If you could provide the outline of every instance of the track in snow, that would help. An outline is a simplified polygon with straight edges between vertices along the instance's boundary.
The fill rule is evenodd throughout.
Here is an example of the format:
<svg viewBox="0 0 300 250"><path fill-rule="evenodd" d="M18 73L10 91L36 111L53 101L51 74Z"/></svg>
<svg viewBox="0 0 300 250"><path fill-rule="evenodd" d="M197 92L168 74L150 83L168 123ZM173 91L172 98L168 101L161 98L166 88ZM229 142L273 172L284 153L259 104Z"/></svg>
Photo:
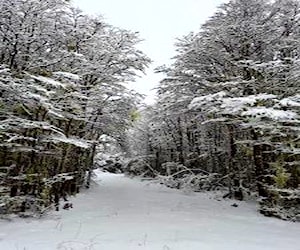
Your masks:
<svg viewBox="0 0 300 250"><path fill-rule="evenodd" d="M73 201L74 208L69 211L52 212L46 217L40 220L24 219L17 219L12 222L0 221L0 250L7 250L138 250L228 250L300 250L300 223L293 223L265 217L257 213L255 206L241 201L238 208L230 206L234 202L214 199L211 194L197 193L187 194L179 190L169 189L160 185L128 178L121 175L108 174L97 171L94 185L91 189L79 194Z"/></svg>

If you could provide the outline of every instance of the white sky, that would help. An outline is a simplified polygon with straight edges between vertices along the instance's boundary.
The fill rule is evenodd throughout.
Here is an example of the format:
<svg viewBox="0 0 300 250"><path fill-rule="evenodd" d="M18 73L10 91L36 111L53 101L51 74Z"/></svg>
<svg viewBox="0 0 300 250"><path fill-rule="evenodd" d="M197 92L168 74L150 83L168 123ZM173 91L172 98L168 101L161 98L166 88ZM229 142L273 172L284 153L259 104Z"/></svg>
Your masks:
<svg viewBox="0 0 300 250"><path fill-rule="evenodd" d="M74 4L84 11L91 14L99 14L103 16L107 22L115 26L126 29L140 32L141 38L146 40L138 47L154 61L151 66L147 71L147 75L142 77L135 83L131 85L137 92L149 95L146 99L147 103L152 103L154 99L154 91L150 90L156 87L162 76L153 73L153 69L158 66L171 63L171 59L175 54L175 49L174 44L177 38L185 35L192 31L198 31L201 25L215 12L216 8L227 0L73 0Z"/></svg>

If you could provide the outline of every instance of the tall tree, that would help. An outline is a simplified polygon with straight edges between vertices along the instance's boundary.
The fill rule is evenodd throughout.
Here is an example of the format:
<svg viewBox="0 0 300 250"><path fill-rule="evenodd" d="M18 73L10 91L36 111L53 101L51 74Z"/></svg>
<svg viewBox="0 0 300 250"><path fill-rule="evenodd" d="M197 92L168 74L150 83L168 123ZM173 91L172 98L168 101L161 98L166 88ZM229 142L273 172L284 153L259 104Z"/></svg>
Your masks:
<svg viewBox="0 0 300 250"><path fill-rule="evenodd" d="M195 168L200 169L209 179L213 173L218 179L211 179L212 184L204 187L210 188L214 185L222 185L229 188L229 195L241 199L245 198L248 192L256 192L263 197L261 211L268 215L274 215L284 218L294 219L300 207L294 205L300 181L297 162L299 158L297 129L299 121L298 98L299 86L297 82L299 54L299 2L294 0L285 1L243 0L233 0L220 6L217 12L204 24L199 32L190 34L178 40L175 61L169 68L163 66L157 70L166 74L158 89L159 100L156 107L158 111L153 117L153 138L159 138L159 147L153 147L156 158L153 167L162 173L166 162L171 161L183 164L195 175ZM285 196L285 188L290 188Z"/></svg>
<svg viewBox="0 0 300 250"><path fill-rule="evenodd" d="M66 199L66 195L77 191L85 182L88 187L97 147L101 142L100 136L104 134L114 138L120 144L124 144L125 130L130 126L131 114L136 108L140 96L126 88L126 83L134 80L138 73L143 71L150 61L136 46L139 41L138 34L113 27L105 22L99 17L91 17L74 8L67 1L5 0L0 2L0 68L1 72L0 81L0 157L1 173L0 177L1 193L1 202L4 212L25 211L30 205L40 209L54 203L58 210L60 197Z"/></svg>

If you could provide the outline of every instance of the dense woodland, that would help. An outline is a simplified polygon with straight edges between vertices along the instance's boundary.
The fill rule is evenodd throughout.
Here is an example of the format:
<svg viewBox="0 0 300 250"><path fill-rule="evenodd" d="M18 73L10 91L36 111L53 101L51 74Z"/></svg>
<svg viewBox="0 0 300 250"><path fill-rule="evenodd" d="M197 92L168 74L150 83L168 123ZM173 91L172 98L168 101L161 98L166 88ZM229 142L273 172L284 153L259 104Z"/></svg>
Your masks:
<svg viewBox="0 0 300 250"><path fill-rule="evenodd" d="M138 94L126 88L126 82L133 80L139 72L143 72L151 60L135 47L141 41L137 33L113 27L103 21L101 17L93 17L86 15L63 0L42 1L38 0L0 0L0 166L0 214L16 212L35 211L40 213L53 204L59 209L59 200L67 200L67 196L78 192L81 186L89 187L96 149L111 140L123 147L126 136L125 131L132 122L132 118L140 98Z"/></svg>
<svg viewBox="0 0 300 250"><path fill-rule="evenodd" d="M257 0L233 0L221 6L218 10L201 28L199 32L189 34L176 42L177 53L173 65L159 67L157 71L166 74L158 88L158 101L154 106L143 110L141 119L128 134L131 155L137 157L129 164L128 172L151 176L159 176L163 182L172 187L193 189L194 191L219 189L228 191L223 198L230 197L242 200L256 197L260 203L260 210L263 214L291 220L300 220L300 81L300 2L295 0L279 0L275 1Z"/></svg>
<svg viewBox="0 0 300 250"><path fill-rule="evenodd" d="M263 214L290 220L300 220L300 23L300 2L296 0L232 0L220 6L218 10L201 28L198 32L189 34L177 41L176 46L177 51L172 65L158 67L156 71L165 75L157 90L158 96L156 104L141 108L141 96L126 87L126 83L134 80L150 64L150 59L135 46L141 41L137 33L120 29L107 24L101 17L88 16L64 0L41 1L37 0L0 0L0 214L31 211L42 213L49 207L60 207L60 201L67 200L69 195L79 192L81 187L89 187L93 168L111 146L126 154L128 162L123 169L129 174L158 178L162 183L175 188L186 188L193 191L224 190L224 198L233 198L241 200L256 198L260 203L260 210Z"/></svg>

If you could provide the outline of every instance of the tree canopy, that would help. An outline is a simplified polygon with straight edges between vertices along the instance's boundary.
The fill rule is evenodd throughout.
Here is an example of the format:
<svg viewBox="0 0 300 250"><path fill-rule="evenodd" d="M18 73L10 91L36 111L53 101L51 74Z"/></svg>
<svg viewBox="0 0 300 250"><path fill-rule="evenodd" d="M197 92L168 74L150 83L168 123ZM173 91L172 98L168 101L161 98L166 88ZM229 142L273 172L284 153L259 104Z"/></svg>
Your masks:
<svg viewBox="0 0 300 250"><path fill-rule="evenodd" d="M261 212L265 214L295 220L299 211L300 155L299 146L300 103L299 66L299 29L300 6L298 1L232 0L220 6L218 10L201 28L198 32L189 34L177 41L177 53L171 66L158 68L157 72L163 72L165 76L158 88L158 101L153 108L152 115L144 116L150 124L146 134L137 129L143 139L147 134L149 154L145 158L149 165L149 172L167 176L171 186L180 187L188 182L197 190L219 188L227 188L229 192L228 196L245 199L251 194L258 194L261 199Z"/></svg>
<svg viewBox="0 0 300 250"><path fill-rule="evenodd" d="M41 210L54 202L58 210L60 197L66 199L67 194L76 193L82 185L88 186L97 147L101 144L101 135L109 135L122 147L124 143L125 131L131 123L131 114L136 110L141 98L139 94L127 88L126 83L134 81L139 72L143 72L151 60L135 47L140 41L138 33L114 27L103 21L101 17L95 17L87 15L66 1L58 0L53 1L23 0L2 0L0 4L0 115L0 174L1 212L24 211L31 207Z"/></svg>

